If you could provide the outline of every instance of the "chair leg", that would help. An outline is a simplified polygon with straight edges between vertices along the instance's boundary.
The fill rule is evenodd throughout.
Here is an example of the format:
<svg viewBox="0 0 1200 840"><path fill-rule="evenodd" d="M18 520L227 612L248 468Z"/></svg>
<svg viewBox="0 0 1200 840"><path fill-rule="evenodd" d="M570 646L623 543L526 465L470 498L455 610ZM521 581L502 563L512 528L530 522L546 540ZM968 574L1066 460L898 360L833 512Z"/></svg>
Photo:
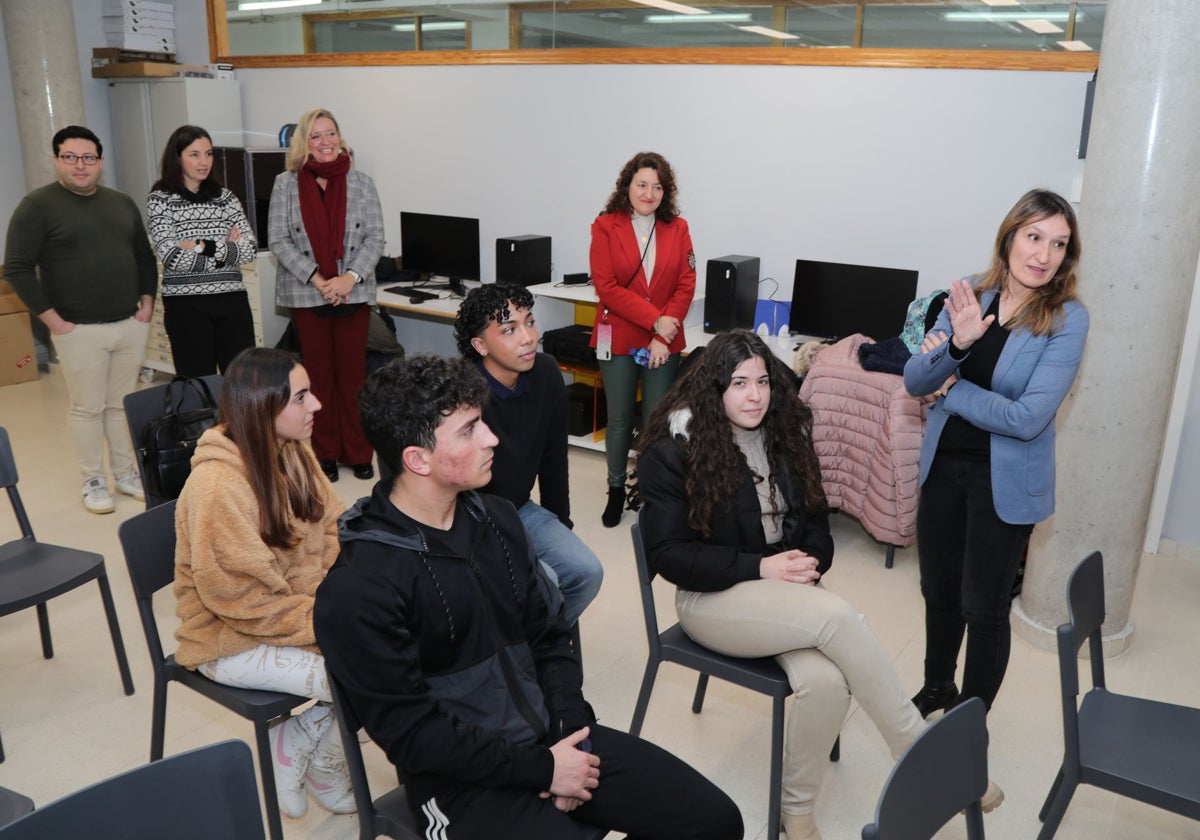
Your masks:
<svg viewBox="0 0 1200 840"><path fill-rule="evenodd" d="M892 544L888 544L886 552L885 563L885 569L892 569L894 565L895 550L896 546Z"/></svg>
<svg viewBox="0 0 1200 840"><path fill-rule="evenodd" d="M3 743L1 738L0 740L0 763L3 763L5 760L5 756L3 748Z"/></svg>
<svg viewBox="0 0 1200 840"><path fill-rule="evenodd" d="M575 654L579 662L582 671L582 658L581 635L580 627L578 621L571 627L571 639Z"/></svg>
<svg viewBox="0 0 1200 840"><path fill-rule="evenodd" d="M167 681L156 680L153 693L152 708L152 723L150 757L150 761L156 761L162 758L164 749L166 704L167 694Z"/></svg>
<svg viewBox="0 0 1200 840"><path fill-rule="evenodd" d="M704 700L708 683L709 675L701 672L697 682L697 686L692 706L693 713L699 714L702 710Z"/></svg>
<svg viewBox="0 0 1200 840"><path fill-rule="evenodd" d="M1039 812L1038 817L1039 821L1044 821L1053 801L1056 798L1063 781L1064 773L1062 766L1060 768L1043 804Z"/></svg>
<svg viewBox="0 0 1200 840"><path fill-rule="evenodd" d="M840 734L836 739L830 753L830 761L835 763L840 761Z"/></svg>
<svg viewBox="0 0 1200 840"><path fill-rule="evenodd" d="M257 749L259 760L265 810L270 840L283 840L283 831L278 802L267 722L256 721L254 725Z"/></svg>
<svg viewBox="0 0 1200 840"><path fill-rule="evenodd" d="M785 698L776 697L773 702L772 721L768 819L768 829L766 837L770 840L777 840L780 832L780 819L782 775L782 762L784 747L784 736Z"/></svg>
<svg viewBox="0 0 1200 840"><path fill-rule="evenodd" d="M106 574L102 574L97 578L112 640L125 695L132 695L135 691L112 595Z"/></svg>
<svg viewBox="0 0 1200 840"><path fill-rule="evenodd" d="M1052 803L1048 803L1049 807L1043 806L1043 825L1036 840L1051 840L1055 834L1064 816L1078 784L1078 777L1068 778L1064 774L1063 778L1056 782L1056 789L1052 790L1054 797Z"/></svg>
<svg viewBox="0 0 1200 840"><path fill-rule="evenodd" d="M648 658L641 687L639 693L629 731L630 734L636 737L640 734L647 710L650 697L659 664L659 660L652 658Z"/></svg>
<svg viewBox="0 0 1200 840"><path fill-rule="evenodd" d="M48 615L48 609L45 601L36 605L37 616L44 658L48 659L53 658L54 654Z"/></svg>

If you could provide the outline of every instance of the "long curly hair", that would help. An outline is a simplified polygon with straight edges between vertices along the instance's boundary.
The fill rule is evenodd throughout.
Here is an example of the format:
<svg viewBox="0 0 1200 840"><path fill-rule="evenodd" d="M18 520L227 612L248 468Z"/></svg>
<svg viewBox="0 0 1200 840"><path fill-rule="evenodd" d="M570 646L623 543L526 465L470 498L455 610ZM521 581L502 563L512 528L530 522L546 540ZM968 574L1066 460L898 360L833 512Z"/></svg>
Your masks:
<svg viewBox="0 0 1200 840"><path fill-rule="evenodd" d="M714 513L736 496L741 482L745 459L735 440L732 426L722 401L737 366L754 356L764 360L772 394L760 427L763 431L765 452L771 467L767 477L771 500L774 504L781 473L786 470L801 489L805 506L811 512L828 508L812 439L812 412L799 398L790 372L757 335L743 329L717 335L665 396L638 442L639 455L659 440L671 439L670 414L683 408L692 411L686 439L682 441L689 512L688 523L693 530L709 537Z"/></svg>
<svg viewBox="0 0 1200 840"><path fill-rule="evenodd" d="M1006 326L1010 328L1023 327L1036 335L1049 336L1061 326L1064 304L1076 298L1077 268L1082 248L1076 215L1069 202L1057 193L1042 189L1033 189L1022 196L1010 210L1001 224L996 235L991 266L976 290L977 297L987 290L1004 291L1009 275L1009 257L1016 232L1025 225L1058 215L1062 215L1071 231L1064 258L1054 277L1045 285L1035 291L1017 314Z"/></svg>
<svg viewBox="0 0 1200 840"><path fill-rule="evenodd" d="M640 169L647 168L656 170L663 192L663 198L655 212L655 216L658 221L669 223L679 216L677 204L677 186L672 168L663 156L654 152L639 152L624 165L617 178L613 191L608 198L602 214L621 212L630 215L633 211L629 196L629 189L635 175Z"/></svg>

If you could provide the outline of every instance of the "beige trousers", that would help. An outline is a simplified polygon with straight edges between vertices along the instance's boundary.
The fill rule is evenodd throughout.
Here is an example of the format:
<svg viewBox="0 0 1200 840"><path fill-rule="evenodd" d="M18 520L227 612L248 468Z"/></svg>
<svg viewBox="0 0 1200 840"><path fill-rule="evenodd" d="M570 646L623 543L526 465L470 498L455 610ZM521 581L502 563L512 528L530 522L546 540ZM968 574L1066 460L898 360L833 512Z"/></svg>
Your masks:
<svg viewBox="0 0 1200 840"><path fill-rule="evenodd" d="M51 337L69 393L68 425L74 444L83 481L104 476L103 447L106 438L109 450L109 465L115 477L136 470L123 402L124 396L135 389L137 376L144 359L149 326L131 317L121 321L97 324L79 324L72 332Z"/></svg>
<svg viewBox="0 0 1200 840"><path fill-rule="evenodd" d="M898 758L924 728L925 723L902 689L890 659L858 611L844 599L820 587L772 580L743 581L722 592L699 593L679 590L676 596L677 613L684 631L699 644L726 655L744 657L774 656L787 674L794 693L785 731L782 810L791 814L811 813L824 775L828 767L828 755L844 721L852 694L883 736L894 758Z"/></svg>

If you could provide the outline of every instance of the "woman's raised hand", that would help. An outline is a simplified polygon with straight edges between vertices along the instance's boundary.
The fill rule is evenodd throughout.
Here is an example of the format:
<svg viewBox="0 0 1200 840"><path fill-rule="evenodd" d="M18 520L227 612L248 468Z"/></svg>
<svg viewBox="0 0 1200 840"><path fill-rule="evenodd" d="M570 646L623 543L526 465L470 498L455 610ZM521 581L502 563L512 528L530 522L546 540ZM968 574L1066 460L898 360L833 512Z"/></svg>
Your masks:
<svg viewBox="0 0 1200 840"><path fill-rule="evenodd" d="M979 301L969 283L964 279L960 279L951 284L950 293L943 306L948 310L953 328L952 342L959 350L966 350L985 333L995 319L994 314L983 317Z"/></svg>
<svg viewBox="0 0 1200 840"><path fill-rule="evenodd" d="M817 560L796 548L777 554L763 557L760 562L760 578L765 579L772 579L811 585L816 583L821 576L817 569Z"/></svg>

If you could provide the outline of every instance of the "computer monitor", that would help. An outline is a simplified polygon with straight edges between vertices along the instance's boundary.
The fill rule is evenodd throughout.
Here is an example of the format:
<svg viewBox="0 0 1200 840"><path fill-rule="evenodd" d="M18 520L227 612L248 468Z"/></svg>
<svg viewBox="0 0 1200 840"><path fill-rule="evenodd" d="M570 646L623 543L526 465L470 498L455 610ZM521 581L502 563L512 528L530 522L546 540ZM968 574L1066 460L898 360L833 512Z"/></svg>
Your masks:
<svg viewBox="0 0 1200 840"><path fill-rule="evenodd" d="M915 297L918 271L805 260L801 259L796 262L789 326L791 333L822 338L839 339L861 332L877 341L900 335L903 329L908 306Z"/></svg>
<svg viewBox="0 0 1200 840"><path fill-rule="evenodd" d="M449 278L451 288L461 288L463 280L480 280L480 239L478 219L401 211L401 249L404 270Z"/></svg>

